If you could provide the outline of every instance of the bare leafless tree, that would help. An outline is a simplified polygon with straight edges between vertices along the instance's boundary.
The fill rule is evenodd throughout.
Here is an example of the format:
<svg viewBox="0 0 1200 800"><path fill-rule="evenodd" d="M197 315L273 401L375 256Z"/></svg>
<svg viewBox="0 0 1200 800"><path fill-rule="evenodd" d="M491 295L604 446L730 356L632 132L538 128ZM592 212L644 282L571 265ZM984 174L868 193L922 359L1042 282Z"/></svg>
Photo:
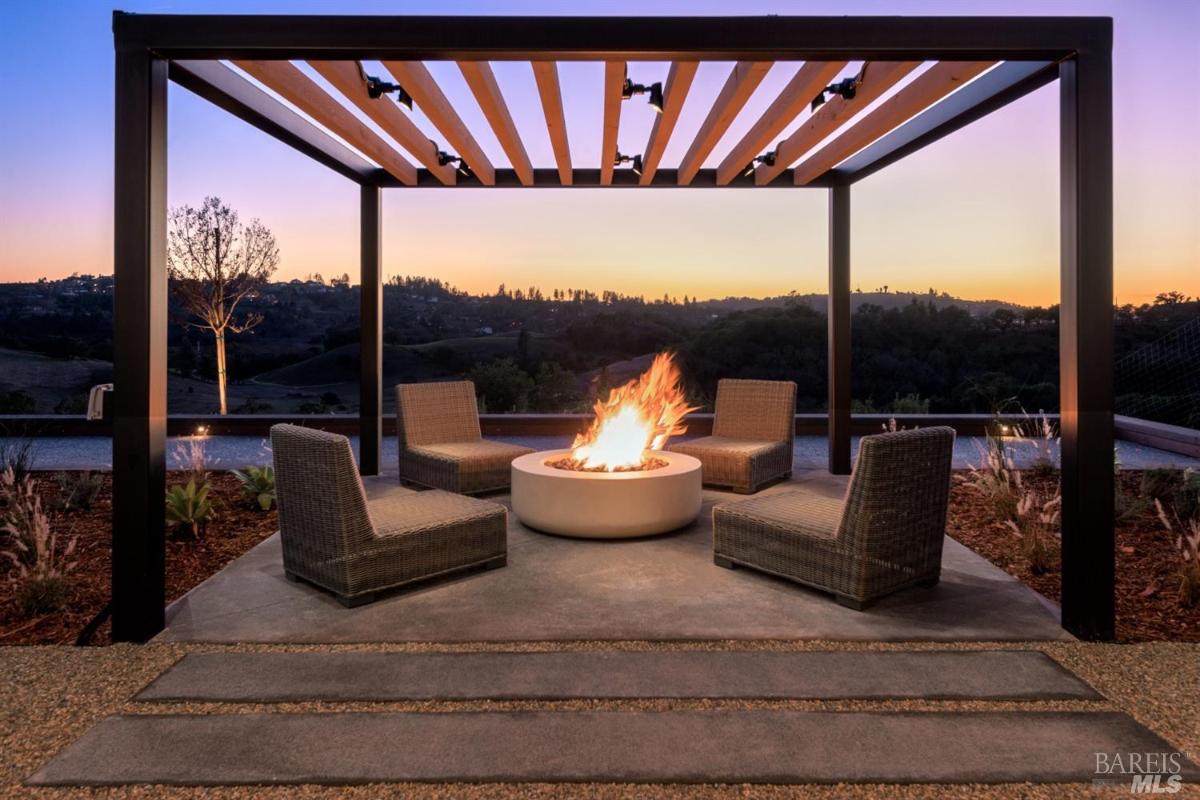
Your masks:
<svg viewBox="0 0 1200 800"><path fill-rule="evenodd" d="M236 316L239 304L260 289L276 269L279 261L279 251L273 234L257 218L242 226L236 212L216 197L206 197L199 208L184 206L171 210L169 218L168 241L168 264L172 290L181 302L188 316L183 325L213 332L215 340L220 415L227 414L225 335L250 330L263 320L260 314L252 313Z"/></svg>

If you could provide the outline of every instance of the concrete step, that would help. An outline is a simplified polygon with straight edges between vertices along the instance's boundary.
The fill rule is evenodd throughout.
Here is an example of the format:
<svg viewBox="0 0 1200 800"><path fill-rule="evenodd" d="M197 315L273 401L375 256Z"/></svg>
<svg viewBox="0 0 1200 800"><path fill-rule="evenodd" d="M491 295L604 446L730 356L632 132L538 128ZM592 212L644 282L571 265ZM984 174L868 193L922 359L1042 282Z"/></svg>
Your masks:
<svg viewBox="0 0 1200 800"><path fill-rule="evenodd" d="M555 700L577 698L717 698L840 699L1099 700L1100 694L1040 651L986 650L982 651L851 651L823 652L683 651L626 652L610 651L529 653L497 652L475 653L287 652L220 652L188 654L136 696L138 700L197 702L379 701L492 699Z"/></svg>
<svg viewBox="0 0 1200 800"><path fill-rule="evenodd" d="M1096 778L1097 754L1162 753L1177 750L1125 714L1108 712L823 712L762 710L714 711L580 711L420 713L330 713L113 716L103 721L27 781L32 785L106 785L159 782L180 785L286 784L351 784L400 781L551 782L570 781L743 783L919 782L940 783L1035 782L1087 782ZM1200 777L1194 763L1183 763L1184 782Z"/></svg>

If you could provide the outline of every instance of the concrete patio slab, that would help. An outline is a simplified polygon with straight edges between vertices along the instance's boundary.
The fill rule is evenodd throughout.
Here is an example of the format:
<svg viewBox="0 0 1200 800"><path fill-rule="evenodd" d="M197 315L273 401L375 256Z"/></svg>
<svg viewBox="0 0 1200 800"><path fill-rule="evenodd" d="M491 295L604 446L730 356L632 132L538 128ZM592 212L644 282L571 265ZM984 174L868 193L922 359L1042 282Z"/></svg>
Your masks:
<svg viewBox="0 0 1200 800"><path fill-rule="evenodd" d="M411 700L528 700L648 698L1053 700L1100 700L1099 693L1040 651L986 651L862 652L704 652L700 651L642 652L603 651L535 653L224 652L189 653L136 696L140 701L199 702L385 702Z"/></svg>
<svg viewBox="0 0 1200 800"><path fill-rule="evenodd" d="M340 713L116 716L104 720L29 779L31 785L105 785L143 783L186 785L277 784L352 784L392 781L538 781L804 783L857 782L903 783L1086 782L1096 777L1096 753L1172 753L1176 749L1125 714L1108 712L822 712L753 710L749 711L368 713ZM1183 763L1185 782L1200 776L1194 765Z"/></svg>
<svg viewBox="0 0 1200 800"><path fill-rule="evenodd" d="M616 541L564 539L528 530L509 513L509 560L506 568L454 577L388 596L367 606L347 610L324 591L285 580L278 534L268 539L170 606L161 641L313 643L609 640L815 639L886 641L1017 641L1070 639L1060 626L1057 611L1036 593L968 549L947 538L940 585L890 595L863 613L840 607L828 595L748 570L724 570L711 563L711 508L714 503L735 501L742 496L706 489L704 509L694 525L662 537ZM846 481L813 469L765 491L780 492L800 483L840 497ZM377 480L369 485L369 492L406 491ZM506 495L492 498L507 504Z"/></svg>

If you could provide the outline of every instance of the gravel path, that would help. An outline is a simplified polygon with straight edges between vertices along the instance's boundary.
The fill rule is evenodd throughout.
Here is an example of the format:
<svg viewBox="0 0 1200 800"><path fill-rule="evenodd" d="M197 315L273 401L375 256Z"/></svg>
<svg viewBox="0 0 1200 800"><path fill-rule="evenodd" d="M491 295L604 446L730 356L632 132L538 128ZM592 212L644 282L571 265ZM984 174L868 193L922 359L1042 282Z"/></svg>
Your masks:
<svg viewBox="0 0 1200 800"><path fill-rule="evenodd" d="M615 643L574 642L444 646L412 645L281 647L244 645L229 647L159 644L102 648L18 647L0 649L0 754L0 797L103 796L117 798L167 797L264 798L486 797L793 797L979 797L1032 798L1095 797L1098 791L1090 785L922 786L822 786L818 787L566 785L415 785L201 789L181 787L127 787L99 790L28 789L19 782L105 716L116 713L293 711L319 709L416 710L450 712L476 708L567 709L571 708L654 709L730 707L816 708L836 710L898 708L953 710L996 710L1018 707L1033 710L1123 710L1197 759L1200 747L1200 645L1171 643L1124 645L1061 643L948 645L795 642ZM608 701L461 703L229 705L147 704L129 702L129 698L186 652L206 650L262 651L273 650L478 651L485 650L532 651L609 649L908 650L1009 648L1041 649L1098 689L1108 701L1009 703L920 702ZM1178 796L1200 796L1200 787L1188 786Z"/></svg>

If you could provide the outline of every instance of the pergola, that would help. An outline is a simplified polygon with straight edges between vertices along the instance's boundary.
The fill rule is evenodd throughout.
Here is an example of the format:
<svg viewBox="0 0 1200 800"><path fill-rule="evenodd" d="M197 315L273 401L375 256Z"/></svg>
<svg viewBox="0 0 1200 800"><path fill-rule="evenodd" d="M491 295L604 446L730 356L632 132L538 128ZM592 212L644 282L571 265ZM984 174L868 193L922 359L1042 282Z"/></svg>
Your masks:
<svg viewBox="0 0 1200 800"><path fill-rule="evenodd" d="M1111 19L1064 17L790 17L670 18L135 15L115 11L115 398L113 474L113 637L144 642L164 627L164 519L167 353L167 81L172 80L361 185L361 470L379 473L382 426L382 300L380 206L382 188L822 188L829 200L828 403L829 470L850 472L850 193L852 184L1056 79L1060 85L1061 258L1060 359L1062 483L1062 626L1083 639L1112 639L1114 632L1112 313L1112 200ZM571 163L557 61L604 62L602 150L590 164ZM617 138L628 60L669 61L660 110L640 157L640 174L617 164ZM530 62L556 163L553 168L532 165L489 61ZM700 61L736 62L679 165L660 164ZM506 165L493 164L422 62L455 61L508 159ZM803 61L790 82L714 169L702 167L775 61ZM379 60L455 151L442 152L388 94L374 97L360 61ZM852 60L866 65L772 149L773 143ZM335 97L296 64L304 60L337 91ZM404 150L397 149L349 110L353 105ZM882 102L867 108L919 69L924 70ZM305 112L300 115L245 75Z"/></svg>

